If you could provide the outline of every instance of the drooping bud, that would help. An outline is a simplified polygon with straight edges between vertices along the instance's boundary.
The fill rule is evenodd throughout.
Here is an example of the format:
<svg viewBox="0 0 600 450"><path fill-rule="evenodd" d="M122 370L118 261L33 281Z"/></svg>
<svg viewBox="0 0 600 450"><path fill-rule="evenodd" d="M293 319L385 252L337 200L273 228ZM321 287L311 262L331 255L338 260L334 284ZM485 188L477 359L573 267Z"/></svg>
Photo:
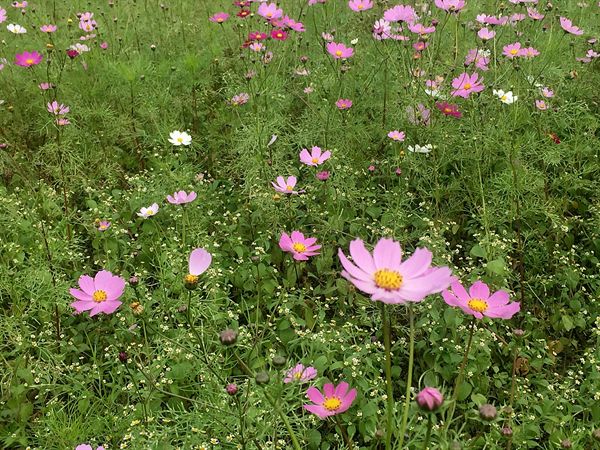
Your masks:
<svg viewBox="0 0 600 450"><path fill-rule="evenodd" d="M224 329L220 334L220 340L223 345L228 346L234 345L237 341L237 337L238 335L237 331L236 331L232 329Z"/></svg>

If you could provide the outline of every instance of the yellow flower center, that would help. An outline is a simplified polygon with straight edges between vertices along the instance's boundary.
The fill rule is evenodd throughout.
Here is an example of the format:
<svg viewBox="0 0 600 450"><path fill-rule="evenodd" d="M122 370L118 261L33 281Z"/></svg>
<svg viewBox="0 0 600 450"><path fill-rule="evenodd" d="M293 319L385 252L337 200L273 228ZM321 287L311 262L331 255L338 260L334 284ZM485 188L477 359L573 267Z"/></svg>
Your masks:
<svg viewBox="0 0 600 450"><path fill-rule="evenodd" d="M286 190L288 191L292 191L293 189L293 187L288 185L287 187L286 185Z"/></svg>
<svg viewBox="0 0 600 450"><path fill-rule="evenodd" d="M184 277L184 281L188 284L195 284L198 282L198 278L200 278L196 275L189 274Z"/></svg>
<svg viewBox="0 0 600 450"><path fill-rule="evenodd" d="M273 13L270 13L270 12L265 15L269 18L271 18L273 15Z"/></svg>
<svg viewBox="0 0 600 450"><path fill-rule="evenodd" d="M92 297L94 302L99 303L100 303L106 300L107 298L107 293L103 290L97 290L93 293Z"/></svg>
<svg viewBox="0 0 600 450"><path fill-rule="evenodd" d="M398 290L402 285L403 281L403 277L397 272L386 269L380 269L375 272L374 277L375 284L379 287L388 290Z"/></svg>
<svg viewBox="0 0 600 450"><path fill-rule="evenodd" d="M505 101L507 100L507 96L505 95L503 95L500 99L502 100L500 101Z"/></svg>
<svg viewBox="0 0 600 450"><path fill-rule="evenodd" d="M31 58L25 60L26 64L30 65L34 63L34 60Z"/></svg>
<svg viewBox="0 0 600 450"><path fill-rule="evenodd" d="M294 378L298 380L302 378L302 372L297 372L294 374Z"/></svg>
<svg viewBox="0 0 600 450"><path fill-rule="evenodd" d="M293 247L294 251L295 251L298 253L302 253L306 251L306 247L304 244L300 243L294 243L292 247Z"/></svg>
<svg viewBox="0 0 600 450"><path fill-rule="evenodd" d="M517 49L512 49L511 51L510 49L510 54L515 55L519 52L518 51Z"/></svg>
<svg viewBox="0 0 600 450"><path fill-rule="evenodd" d="M277 33L277 37L280 38L284 35L281 33Z"/></svg>
<svg viewBox="0 0 600 450"><path fill-rule="evenodd" d="M338 57L342 56L342 52L341 50L337 50L335 53L337 57L338 55Z"/></svg>
<svg viewBox="0 0 600 450"><path fill-rule="evenodd" d="M449 108L444 108L444 112L447 113L449 113L453 111Z"/></svg>
<svg viewBox="0 0 600 450"><path fill-rule="evenodd" d="M359 4L358 7L359 11L360 10L364 8L364 5L363 4Z"/></svg>
<svg viewBox="0 0 600 450"><path fill-rule="evenodd" d="M149 215L154 215L155 213L153 209L150 208L148 209L146 214Z"/></svg>
<svg viewBox="0 0 600 450"><path fill-rule="evenodd" d="M347 104L343 102L339 105L341 106L339 107L346 108Z"/></svg>
<svg viewBox="0 0 600 450"><path fill-rule="evenodd" d="M217 21L218 22L220 23L224 21L224 19L222 18L218 18Z"/></svg>
<svg viewBox="0 0 600 450"><path fill-rule="evenodd" d="M183 138L181 137L179 137L175 140L177 140L177 142L181 143L183 142Z"/></svg>
<svg viewBox="0 0 600 450"><path fill-rule="evenodd" d="M341 400L337 397L326 397L323 403L323 407L329 411L336 411L340 408L342 404Z"/></svg>
<svg viewBox="0 0 600 450"><path fill-rule="evenodd" d="M464 85L464 89L471 89L472 85L469 83L467 83Z"/></svg>
<svg viewBox="0 0 600 450"><path fill-rule="evenodd" d="M482 299L474 298L468 301L468 307L474 311L481 313L484 313L488 308L488 303Z"/></svg>
<svg viewBox="0 0 600 450"><path fill-rule="evenodd" d="M316 163L314 164L318 163L318 158L312 158L312 163Z"/></svg>

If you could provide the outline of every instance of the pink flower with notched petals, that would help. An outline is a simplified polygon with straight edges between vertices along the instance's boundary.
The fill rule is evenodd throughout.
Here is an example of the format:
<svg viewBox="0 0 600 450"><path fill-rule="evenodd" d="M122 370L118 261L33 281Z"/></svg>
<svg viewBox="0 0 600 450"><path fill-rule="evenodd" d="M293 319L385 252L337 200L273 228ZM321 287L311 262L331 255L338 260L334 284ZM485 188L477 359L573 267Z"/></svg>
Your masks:
<svg viewBox="0 0 600 450"><path fill-rule="evenodd" d="M340 99L336 101L336 106L337 106L339 110L347 110L351 108L353 104L352 100L348 99Z"/></svg>
<svg viewBox="0 0 600 450"><path fill-rule="evenodd" d="M385 11L384 14L384 19L389 22L397 22L401 21L410 23L414 22L417 18L416 12L412 6L406 5L398 5L394 7Z"/></svg>
<svg viewBox="0 0 600 450"><path fill-rule="evenodd" d="M348 4L349 8L356 12L360 12L365 11L372 8L373 4L372 0L349 0Z"/></svg>
<svg viewBox="0 0 600 450"><path fill-rule="evenodd" d="M45 33L52 33L56 32L58 26L50 24L48 25L42 25L39 30Z"/></svg>
<svg viewBox="0 0 600 450"><path fill-rule="evenodd" d="M110 314L114 312L122 303L119 299L123 293L125 288L125 279L114 275L110 272L104 270L97 273L94 278L87 275L82 275L78 280L79 289L75 288L69 290L70 294L78 300L70 304L79 313L86 311L90 311L90 317L94 316L99 313Z"/></svg>
<svg viewBox="0 0 600 450"><path fill-rule="evenodd" d="M309 166L317 166L322 164L331 157L331 152L329 151L322 152L321 148L317 146L312 146L310 154L307 149L302 149L299 156L301 162Z"/></svg>
<svg viewBox="0 0 600 450"><path fill-rule="evenodd" d="M467 67L474 63L476 68L480 70L485 71L489 70L488 65L490 61L489 56L488 58L483 50L475 49L470 49L465 59L464 65Z"/></svg>
<svg viewBox="0 0 600 450"><path fill-rule="evenodd" d="M306 367L300 363L294 367L288 370L284 379L284 383L289 383L293 382L302 383L311 380L317 376L317 370L313 367Z"/></svg>
<svg viewBox="0 0 600 450"><path fill-rule="evenodd" d="M261 16L269 20L277 19L283 16L283 10L277 7L276 3L261 3L258 9L257 13Z"/></svg>
<svg viewBox="0 0 600 450"><path fill-rule="evenodd" d="M475 72L470 75L466 72L453 79L452 86L455 90L452 92L452 96L459 96L464 98L468 98L471 93L477 93L483 91L485 87L482 83L483 78L479 79L479 74Z"/></svg>
<svg viewBox="0 0 600 450"><path fill-rule="evenodd" d="M172 204L184 204L189 203L193 201L197 198L197 194L195 192L185 193L187 192L182 190L176 192L172 195L167 195L167 201Z"/></svg>
<svg viewBox="0 0 600 450"><path fill-rule="evenodd" d="M389 138L397 142L403 142L405 139L405 133L397 130L392 130L394 131L390 131L387 135Z"/></svg>
<svg viewBox="0 0 600 450"><path fill-rule="evenodd" d="M538 50L532 47L526 47L528 48L524 48L520 49L519 54L518 56L526 58L532 58L539 55L540 53Z"/></svg>
<svg viewBox="0 0 600 450"><path fill-rule="evenodd" d="M414 33L422 36L425 35L435 32L435 26L430 26L428 27L420 23L409 23L408 26L409 30Z"/></svg>
<svg viewBox="0 0 600 450"><path fill-rule="evenodd" d="M502 290L498 291L491 295L489 288L486 284L481 281L475 282L470 288L468 293L461 283L457 281L451 284L451 290L444 290L442 295L446 303L451 306L459 307L467 314L472 315L479 320L484 317L508 319L512 318L516 313L520 311L520 302L510 302L509 294Z"/></svg>
<svg viewBox="0 0 600 450"><path fill-rule="evenodd" d="M344 44L332 42L329 42L326 46L328 52L336 59L342 59L349 58L353 56L354 52L353 48L344 46Z"/></svg>
<svg viewBox="0 0 600 450"><path fill-rule="evenodd" d="M542 95L547 98L550 98L554 97L554 91L553 91L547 87L543 87L540 92L541 92Z"/></svg>
<svg viewBox="0 0 600 450"><path fill-rule="evenodd" d="M314 256L320 254L317 250L321 249L321 245L316 245L317 238L306 238L300 231L292 231L291 236L286 233L282 233L279 242L279 246L283 251L291 253L294 259L298 261L306 261L310 256Z"/></svg>
<svg viewBox="0 0 600 450"><path fill-rule="evenodd" d="M282 176L278 176L276 180L277 183L271 182L272 186L274 187L276 191L286 194L297 194L300 192L294 190L298 179L294 176L290 176L286 179Z"/></svg>
<svg viewBox="0 0 600 450"><path fill-rule="evenodd" d="M47 109L49 113L56 115L65 115L69 113L70 109L69 107L62 104L59 104L56 100L52 102L47 104Z"/></svg>
<svg viewBox="0 0 600 450"><path fill-rule="evenodd" d="M230 17L228 13L222 12L218 12L209 18L209 21L216 23L223 23L228 20L229 16Z"/></svg>
<svg viewBox="0 0 600 450"><path fill-rule="evenodd" d="M549 107L545 100L535 100L535 105L538 110L543 111L547 110Z"/></svg>
<svg viewBox="0 0 600 450"><path fill-rule="evenodd" d="M487 28L483 28L479 30L477 34L479 38L485 41L485 40L489 40L494 38L496 34L496 32Z"/></svg>
<svg viewBox="0 0 600 450"><path fill-rule="evenodd" d="M439 8L444 10L448 12L457 12L464 8L465 4L465 0L435 0L435 5Z"/></svg>
<svg viewBox="0 0 600 450"><path fill-rule="evenodd" d="M521 43L517 42L510 44L503 47L503 55L510 59L513 59L520 56L521 46L522 48Z"/></svg>
<svg viewBox="0 0 600 450"><path fill-rule="evenodd" d="M545 15L539 12L534 8L532 8L528 7L527 10L528 16L533 20L540 20L544 19Z"/></svg>
<svg viewBox="0 0 600 450"><path fill-rule="evenodd" d="M581 35L585 32L584 31L578 27L573 25L571 20L565 17L560 17L560 24L563 30L568 33L575 35Z"/></svg>
<svg viewBox="0 0 600 450"><path fill-rule="evenodd" d="M315 387L310 387L307 391L306 396L314 404L308 404L302 405L305 409L322 419L342 413L350 408L357 395L356 389L349 390L349 383L342 382L336 386L330 383L324 384L322 393Z"/></svg>
<svg viewBox="0 0 600 450"><path fill-rule="evenodd" d="M427 248L419 248L407 259L402 262L402 251L399 243L391 239L384 238L379 240L374 249L372 254L366 249L363 241L359 239L353 240L350 244L350 254L354 262L352 264L339 248L338 255L343 267L342 276L363 292L370 294L373 301L380 301L391 304L402 304L408 302L420 302L427 296L441 291L448 288L454 279L449 268L445 267L431 267L432 254Z"/></svg>

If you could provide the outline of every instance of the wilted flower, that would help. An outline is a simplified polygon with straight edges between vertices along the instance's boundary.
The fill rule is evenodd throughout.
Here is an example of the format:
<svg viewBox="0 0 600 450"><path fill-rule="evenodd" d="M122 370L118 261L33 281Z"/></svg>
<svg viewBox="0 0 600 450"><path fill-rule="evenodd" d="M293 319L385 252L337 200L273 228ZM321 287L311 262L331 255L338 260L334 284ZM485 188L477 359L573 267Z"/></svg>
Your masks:
<svg viewBox="0 0 600 450"><path fill-rule="evenodd" d="M71 295L78 299L70 305L79 313L86 311L90 311L90 317L99 313L112 314L122 303L119 299L123 293L125 288L125 279L114 275L108 271L102 270L93 278L87 275L82 275L78 282L80 289L72 288L69 291Z"/></svg>
<svg viewBox="0 0 600 450"><path fill-rule="evenodd" d="M77 446L75 450L93 450L93 448L91 445L85 444L81 444ZM103 446L99 446L95 449L98 450L105 450Z"/></svg>
<svg viewBox="0 0 600 450"><path fill-rule="evenodd" d="M317 375L317 370L313 367L306 367L300 363L287 371L284 379L284 383L298 382L300 383L308 381L316 377Z"/></svg>
<svg viewBox="0 0 600 450"><path fill-rule="evenodd" d="M237 394L238 390L237 384L231 383L227 385L225 389L228 395L233 396Z"/></svg>
<svg viewBox="0 0 600 450"><path fill-rule="evenodd" d="M283 251L291 253L294 259L298 261L306 261L310 256L314 256L319 254L320 245L316 245L317 238L306 238L300 231L293 231L290 236L286 233L282 233L279 242L280 247Z"/></svg>
<svg viewBox="0 0 600 450"><path fill-rule="evenodd" d="M497 415L497 410L493 405L489 404L482 404L479 409L479 413L481 418L487 421L490 421L495 419Z"/></svg>
<svg viewBox="0 0 600 450"><path fill-rule="evenodd" d="M306 404L302 406L307 410L322 419L342 413L349 409L356 397L357 393L356 389L349 390L349 385L345 382L341 382L338 386L328 383L323 386L323 393L315 387L310 387L307 391L306 395L313 404Z"/></svg>

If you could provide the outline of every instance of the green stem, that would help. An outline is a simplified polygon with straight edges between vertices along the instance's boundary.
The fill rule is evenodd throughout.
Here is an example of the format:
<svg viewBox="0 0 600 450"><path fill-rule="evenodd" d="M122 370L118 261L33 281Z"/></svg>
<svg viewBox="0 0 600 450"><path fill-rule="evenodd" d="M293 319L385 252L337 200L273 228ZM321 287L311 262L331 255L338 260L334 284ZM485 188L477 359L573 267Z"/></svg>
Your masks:
<svg viewBox="0 0 600 450"><path fill-rule="evenodd" d="M432 428L432 414L428 414L428 426L426 435L423 447L423 450L427 450L430 441Z"/></svg>
<svg viewBox="0 0 600 450"><path fill-rule="evenodd" d="M381 317L383 325L384 345L386 358L385 365L387 396L387 407L386 405L387 417L385 448L387 450L391 450L391 445L394 417L394 406L393 391L391 371L391 340L390 323L388 317L387 318L386 306L382 301L380 304L381 313Z"/></svg>
<svg viewBox="0 0 600 450"><path fill-rule="evenodd" d="M458 389L463 380L464 376L464 372L468 358L474 332L475 317L473 318L470 325L468 342L459 371L459 373L454 386L452 399L450 407L448 411L445 427L446 433L448 430L454 414L458 395Z"/></svg>
<svg viewBox="0 0 600 450"><path fill-rule="evenodd" d="M341 422L339 418L339 416L335 416L336 423L339 429L343 439L347 446L348 450L353 450L354 448L353 444L348 435L347 431Z"/></svg>
<svg viewBox="0 0 600 450"><path fill-rule="evenodd" d="M398 448L402 449L403 447L409 412L410 403L413 367L414 355L414 337L415 333L414 320L412 306L408 304L409 319L410 325L410 333L409 356L409 364L406 385L406 392L403 415L400 433L400 440Z"/></svg>

